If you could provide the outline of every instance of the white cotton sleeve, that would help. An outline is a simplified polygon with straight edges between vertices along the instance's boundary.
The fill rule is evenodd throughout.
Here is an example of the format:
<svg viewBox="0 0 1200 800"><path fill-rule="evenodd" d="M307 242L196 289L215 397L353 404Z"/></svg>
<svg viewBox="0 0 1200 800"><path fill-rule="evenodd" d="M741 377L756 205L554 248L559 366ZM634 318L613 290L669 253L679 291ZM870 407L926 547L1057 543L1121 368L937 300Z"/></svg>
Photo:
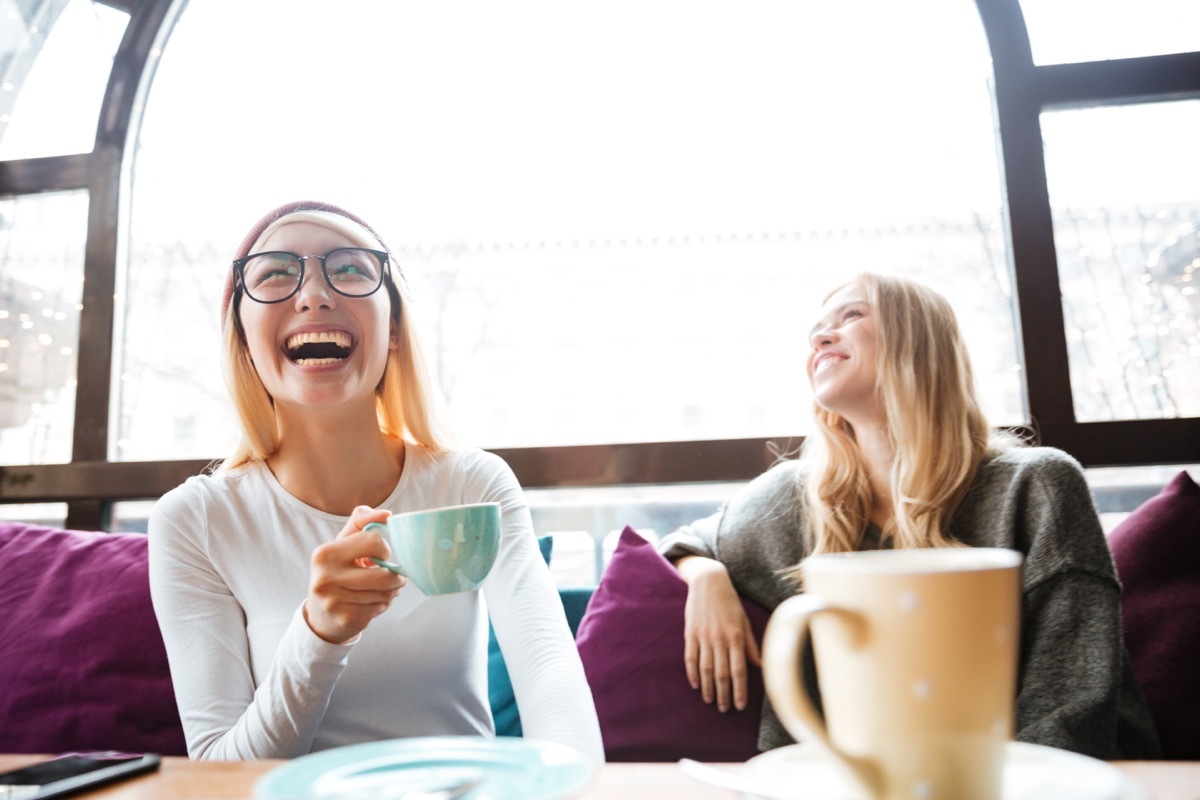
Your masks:
<svg viewBox="0 0 1200 800"><path fill-rule="evenodd" d="M488 469L478 475L480 502L500 502L503 515L503 532L500 555L483 588L492 622L513 686L524 737L569 745L597 763L604 762L604 750L593 698L556 588L538 548L530 513L515 477L504 462L493 456L487 463Z"/></svg>
<svg viewBox="0 0 1200 800"><path fill-rule="evenodd" d="M149 522L149 568L151 595L167 652L175 693L190 755L194 759L233 760L294 757L308 752L352 646L327 644L310 630L298 606L283 632L269 670L256 691L245 618L241 605L215 570L206 549L205 516L200 498L183 486L162 498L154 509ZM253 553L244 553L248 565L253 563Z"/></svg>

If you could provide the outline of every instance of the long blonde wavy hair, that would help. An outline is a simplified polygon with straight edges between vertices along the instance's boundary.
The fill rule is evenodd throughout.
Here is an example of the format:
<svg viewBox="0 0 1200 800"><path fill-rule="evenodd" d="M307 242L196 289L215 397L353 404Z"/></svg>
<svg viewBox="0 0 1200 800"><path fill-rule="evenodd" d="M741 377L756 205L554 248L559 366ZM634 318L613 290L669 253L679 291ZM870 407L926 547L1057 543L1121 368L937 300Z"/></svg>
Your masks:
<svg viewBox="0 0 1200 800"><path fill-rule="evenodd" d="M896 455L889 478L895 513L882 534L896 549L958 546L948 530L950 521L966 493L986 453L1012 445L1016 438L1002 433L991 435L978 401L972 369L953 309L941 295L921 284L902 277L863 273L846 285L861 285L876 321L878 349L876 391L887 418L887 434ZM815 432L806 440L800 458L807 462L801 489L807 502L809 554L853 551L859 547L870 522L873 497L865 464L860 458L853 429L846 419L814 403ZM799 577L799 564L787 573Z"/></svg>
<svg viewBox="0 0 1200 800"><path fill-rule="evenodd" d="M452 446L452 436L445 420L444 403L433 376L413 318L413 304L408 287L393 256L384 285L390 299L392 328L397 334L398 347L389 351L383 375L376 389L376 412L382 433L437 452L445 451ZM223 327L223 366L225 379L242 425L242 437L232 452L219 466L220 470L231 469L251 461L267 459L278 449L279 441L274 405L251 360L239 316L240 303L245 301L239 288L229 305ZM326 211L307 209L284 215L264 229L257 241L262 241L283 225L305 221L325 227L345 237L356 246L377 249L387 248L368 230L342 215Z"/></svg>

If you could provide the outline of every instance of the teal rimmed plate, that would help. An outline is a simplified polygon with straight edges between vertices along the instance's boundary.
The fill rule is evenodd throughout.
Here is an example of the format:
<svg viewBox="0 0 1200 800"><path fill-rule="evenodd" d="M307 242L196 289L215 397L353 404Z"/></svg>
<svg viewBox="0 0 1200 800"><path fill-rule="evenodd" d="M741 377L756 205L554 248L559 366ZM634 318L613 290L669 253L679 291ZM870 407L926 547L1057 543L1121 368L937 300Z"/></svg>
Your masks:
<svg viewBox="0 0 1200 800"><path fill-rule="evenodd" d="M480 784L464 796L462 800L558 800L576 795L590 782L594 767L580 752L563 745L511 737L442 736L387 740L337 748L299 757L268 772L254 784L254 797L263 800L381 796L400 796L408 790L427 790L463 779L482 777Z"/></svg>

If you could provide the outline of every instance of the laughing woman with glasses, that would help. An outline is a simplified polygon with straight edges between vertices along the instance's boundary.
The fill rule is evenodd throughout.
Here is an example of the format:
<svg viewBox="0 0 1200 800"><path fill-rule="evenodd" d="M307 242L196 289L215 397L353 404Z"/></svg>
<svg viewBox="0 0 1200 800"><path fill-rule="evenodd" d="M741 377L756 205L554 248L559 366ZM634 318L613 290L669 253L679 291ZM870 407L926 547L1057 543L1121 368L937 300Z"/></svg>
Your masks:
<svg viewBox="0 0 1200 800"><path fill-rule="evenodd" d="M596 712L555 586L539 552L522 490L504 461L477 449L452 447L415 327L408 288L379 236L361 218L328 203L298 202L275 209L250 229L227 276L222 312L226 376L242 425L242 441L213 474L191 478L157 502L149 526L151 591L167 651L190 756L213 760L283 758L365 741L426 735L489 735L494 729L487 693L486 644L489 615L511 676L525 736L570 745L596 761L604 760ZM399 512L479 502L499 502L504 522L500 553L482 590L430 597L370 560L389 555L384 539L363 527Z"/></svg>

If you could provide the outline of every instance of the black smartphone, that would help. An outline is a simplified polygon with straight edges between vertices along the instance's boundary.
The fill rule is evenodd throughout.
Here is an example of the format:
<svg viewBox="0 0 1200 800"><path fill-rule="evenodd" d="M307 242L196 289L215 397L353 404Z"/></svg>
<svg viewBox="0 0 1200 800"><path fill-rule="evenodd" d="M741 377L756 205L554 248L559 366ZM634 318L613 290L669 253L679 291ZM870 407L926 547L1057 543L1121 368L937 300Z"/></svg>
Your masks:
<svg viewBox="0 0 1200 800"><path fill-rule="evenodd" d="M91 789L100 785L158 769L161 758L155 754L101 751L69 753L0 774L0 797L4 800L40 800L59 797Z"/></svg>

